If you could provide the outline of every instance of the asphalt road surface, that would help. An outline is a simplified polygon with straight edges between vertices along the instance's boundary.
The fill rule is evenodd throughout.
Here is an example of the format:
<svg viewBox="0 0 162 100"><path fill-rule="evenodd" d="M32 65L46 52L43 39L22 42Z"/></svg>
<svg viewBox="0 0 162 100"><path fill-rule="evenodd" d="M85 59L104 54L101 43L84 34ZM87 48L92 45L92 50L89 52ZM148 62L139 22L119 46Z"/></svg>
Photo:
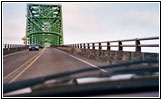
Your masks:
<svg viewBox="0 0 162 100"><path fill-rule="evenodd" d="M89 68L93 67L99 69L96 71L92 72L80 73L76 75L70 76L71 77L77 77L94 74L102 73L106 73L108 71L99 68L99 66L102 66L107 64L88 59L84 57L77 55L72 55L62 51L55 48L43 48L42 50L36 51L30 51L26 50L11 54L8 55L3 57L3 82L6 83L11 83L17 81L23 80L40 77L54 74L61 73L65 72L78 70L80 69Z"/></svg>

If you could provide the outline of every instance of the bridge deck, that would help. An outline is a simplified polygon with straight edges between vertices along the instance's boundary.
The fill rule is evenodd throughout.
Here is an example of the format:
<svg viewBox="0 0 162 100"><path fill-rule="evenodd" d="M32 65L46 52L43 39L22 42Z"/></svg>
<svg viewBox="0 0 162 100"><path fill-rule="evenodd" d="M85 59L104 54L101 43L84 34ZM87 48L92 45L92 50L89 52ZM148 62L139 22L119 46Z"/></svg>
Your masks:
<svg viewBox="0 0 162 100"><path fill-rule="evenodd" d="M29 51L27 50L23 51L3 57L3 73L4 83L11 83L16 81L34 78L49 75L59 73L76 70L85 68L96 67L104 65L106 65L106 63L97 62L93 60L88 59L80 56L76 55L75 56L64 52L54 48L45 48L39 51ZM99 68L98 68L100 70L90 73L82 73L75 76L77 76L88 75L96 73L103 73L107 71Z"/></svg>

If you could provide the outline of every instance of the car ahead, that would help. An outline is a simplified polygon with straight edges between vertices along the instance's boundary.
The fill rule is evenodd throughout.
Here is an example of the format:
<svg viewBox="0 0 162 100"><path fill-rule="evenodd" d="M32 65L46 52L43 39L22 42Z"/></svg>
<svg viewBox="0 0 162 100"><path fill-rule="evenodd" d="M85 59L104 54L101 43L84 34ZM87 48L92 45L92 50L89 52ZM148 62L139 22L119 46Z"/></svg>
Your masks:
<svg viewBox="0 0 162 100"><path fill-rule="evenodd" d="M39 51L40 45L38 44L32 44L30 45L29 46L29 51L35 50Z"/></svg>

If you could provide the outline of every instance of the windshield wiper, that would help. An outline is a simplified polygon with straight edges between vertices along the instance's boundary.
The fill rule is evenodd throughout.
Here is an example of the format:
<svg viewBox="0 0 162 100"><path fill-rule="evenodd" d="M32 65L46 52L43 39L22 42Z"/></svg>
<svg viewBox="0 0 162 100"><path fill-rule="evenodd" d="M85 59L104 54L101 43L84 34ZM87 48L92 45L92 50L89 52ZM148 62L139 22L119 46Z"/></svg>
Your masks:
<svg viewBox="0 0 162 100"><path fill-rule="evenodd" d="M83 69L74 71L64 72L65 73L56 74L48 76L36 78L27 80L23 80L23 81L16 82L9 84L4 84L3 87L3 93L5 93L15 90L21 89L27 87L33 86L39 84L40 84L48 80L61 78L76 74L86 72L99 70L96 68L87 68ZM102 66L99 68L103 69L116 68L123 66L126 68L132 65L141 64L145 63L150 64L158 63L160 61L156 60L145 60L143 61L138 61L126 63L120 64L115 64L106 66ZM156 68L155 70L157 70Z"/></svg>
<svg viewBox="0 0 162 100"><path fill-rule="evenodd" d="M52 86L40 85L35 89L31 88L33 92L20 94L10 95L10 97L76 97L95 96L99 96L99 95L103 97L104 96L108 97L110 95L116 95L118 96L123 94L126 96L130 96L131 94L135 94L134 95L133 97L138 96L139 93L141 98L142 94L144 95L142 96L149 97L151 92L151 94L154 94L154 96L158 96L159 86L159 78L156 76L150 76L146 77L140 77L127 80L109 81L97 82L84 84L76 85L73 84L65 85Z"/></svg>

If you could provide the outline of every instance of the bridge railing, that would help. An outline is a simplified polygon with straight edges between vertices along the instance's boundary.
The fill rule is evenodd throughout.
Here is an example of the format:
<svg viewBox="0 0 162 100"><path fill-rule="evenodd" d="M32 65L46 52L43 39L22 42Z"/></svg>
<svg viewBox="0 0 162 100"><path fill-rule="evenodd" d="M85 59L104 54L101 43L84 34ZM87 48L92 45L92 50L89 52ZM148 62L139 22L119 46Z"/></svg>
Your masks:
<svg viewBox="0 0 162 100"><path fill-rule="evenodd" d="M7 54L18 51L24 50L28 48L28 46L21 44L3 44L3 55Z"/></svg>
<svg viewBox="0 0 162 100"><path fill-rule="evenodd" d="M91 46L92 49L96 49L97 46L99 50L102 50L102 47L106 47L108 49L106 50L111 50L111 47L117 47L118 49L118 51L123 51L123 48L126 47L135 47L135 51L137 52L141 52L141 48L144 47L159 47L159 44L141 44L141 41L156 40L160 39L158 38L160 37L150 37L146 38L140 38L132 39L120 40L112 41L96 42L84 43L74 44L66 45L68 46L72 46L73 48L77 48L90 49ZM132 45L133 44L129 45L130 44L125 45L122 43L127 42L131 42L133 41L136 43ZM117 45L113 45L110 43L117 43ZM106 43L106 45L101 44L103 43Z"/></svg>
<svg viewBox="0 0 162 100"><path fill-rule="evenodd" d="M5 49L16 48L21 47L25 47L25 45L19 44L3 44L3 49Z"/></svg>

